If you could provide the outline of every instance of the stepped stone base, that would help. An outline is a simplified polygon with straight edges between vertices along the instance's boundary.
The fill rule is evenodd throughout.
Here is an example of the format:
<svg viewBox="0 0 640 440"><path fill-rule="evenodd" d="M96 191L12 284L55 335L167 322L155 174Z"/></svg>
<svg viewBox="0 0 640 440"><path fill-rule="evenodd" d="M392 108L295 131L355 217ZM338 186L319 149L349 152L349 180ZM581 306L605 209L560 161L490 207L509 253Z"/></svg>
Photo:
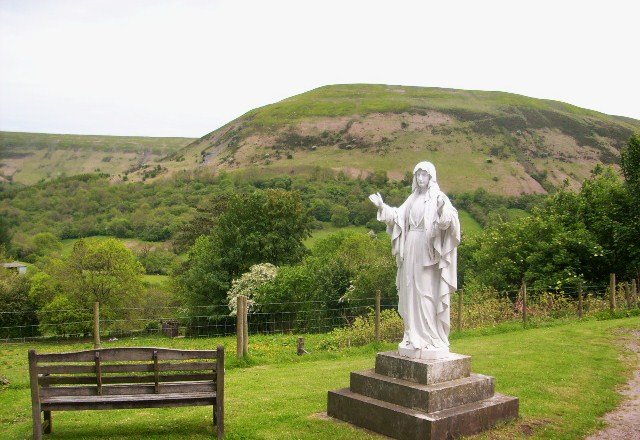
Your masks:
<svg viewBox="0 0 640 440"><path fill-rule="evenodd" d="M375 372L379 374L391 377L415 382L423 384L431 384L453 380L469 376L471 372L471 357L459 354L451 353L446 357L432 360L414 359L402 356L397 352L392 351L388 352L378 353L376 359Z"/></svg>
<svg viewBox="0 0 640 440"><path fill-rule="evenodd" d="M470 357L451 353L447 358L433 360L409 359L392 352L378 353L375 370L351 373L350 388L332 391L328 395L328 415L397 439L449 439L464 435L470 435L484 431L500 421L518 417L519 403L517 398L494 393L494 378L470 372Z"/></svg>

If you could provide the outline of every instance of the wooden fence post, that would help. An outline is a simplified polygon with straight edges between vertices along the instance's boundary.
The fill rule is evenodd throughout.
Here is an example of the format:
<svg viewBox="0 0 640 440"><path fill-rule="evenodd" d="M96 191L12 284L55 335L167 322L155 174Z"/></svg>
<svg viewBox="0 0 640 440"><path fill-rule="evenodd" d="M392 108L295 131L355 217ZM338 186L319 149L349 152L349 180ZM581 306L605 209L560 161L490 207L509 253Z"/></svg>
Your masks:
<svg viewBox="0 0 640 440"><path fill-rule="evenodd" d="M376 342L380 342L380 331L381 299L381 294L380 290L376 290L375 305L375 338Z"/></svg>
<svg viewBox="0 0 640 440"><path fill-rule="evenodd" d="M462 289L458 291L458 305L457 326L457 330L459 333L462 329L462 323L463 303L463 291Z"/></svg>
<svg viewBox="0 0 640 440"><path fill-rule="evenodd" d="M297 351L297 355L300 356L308 352L305 349L305 342L304 337L300 337L298 338Z"/></svg>
<svg viewBox="0 0 640 440"><path fill-rule="evenodd" d="M249 333L248 322L248 298L245 296L243 296L243 357L248 356L248 346L249 338L248 331Z"/></svg>
<svg viewBox="0 0 640 440"><path fill-rule="evenodd" d="M99 306L99 302L95 302L94 305L94 324L93 328L94 344L94 348L100 348L101 343L100 338L100 326L99 321L100 317Z"/></svg>
<svg viewBox="0 0 640 440"><path fill-rule="evenodd" d="M615 295L616 291L616 277L615 273L611 273L610 276L609 302L611 312L612 311L614 311L616 307L616 299Z"/></svg>
<svg viewBox="0 0 640 440"><path fill-rule="evenodd" d="M521 289L522 293L522 306L523 310L522 314L523 318L523 322L524 326L526 326L528 322L527 309L527 291L526 284L523 280Z"/></svg>
<svg viewBox="0 0 640 440"><path fill-rule="evenodd" d="M633 307L635 308L638 304L638 296L636 279L633 279L631 282L631 293L633 300Z"/></svg>
<svg viewBox="0 0 640 440"><path fill-rule="evenodd" d="M237 346L237 358L242 360L243 356L243 350L244 344L243 340L244 334L243 326L244 322L242 307L243 307L242 302L242 296L238 294L237 299L237 322L236 326Z"/></svg>
<svg viewBox="0 0 640 440"><path fill-rule="evenodd" d="M583 288L582 283L580 280L578 283L578 316L581 320L583 317Z"/></svg>

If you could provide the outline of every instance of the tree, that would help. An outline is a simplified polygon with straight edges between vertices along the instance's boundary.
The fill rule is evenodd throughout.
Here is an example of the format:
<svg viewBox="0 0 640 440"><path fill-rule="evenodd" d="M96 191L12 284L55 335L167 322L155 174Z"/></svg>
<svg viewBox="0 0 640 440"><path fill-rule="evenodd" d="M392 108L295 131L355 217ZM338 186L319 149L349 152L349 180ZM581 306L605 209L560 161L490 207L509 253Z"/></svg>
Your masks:
<svg viewBox="0 0 640 440"><path fill-rule="evenodd" d="M331 205L327 200L321 199L316 198L316 199L311 200L310 207L310 212L313 217L319 221L327 222L331 220Z"/></svg>
<svg viewBox="0 0 640 440"><path fill-rule="evenodd" d="M82 336L90 333L93 325L93 315L89 309L81 309L67 297L64 295L58 295L38 312L40 332L44 335L49 334L67 336Z"/></svg>
<svg viewBox="0 0 640 440"><path fill-rule="evenodd" d="M1 253L3 248L5 251L9 251L11 243L11 238L10 227L8 219L4 215L0 215L0 251Z"/></svg>
<svg viewBox="0 0 640 440"><path fill-rule="evenodd" d="M248 271L252 265L260 263L270 263L276 265L291 264L300 261L307 251L302 241L309 236L311 220L298 192L278 189L256 190L249 194L237 194L230 196L225 211L218 216L215 227L208 236L199 237L189 252L188 260L177 273L178 288L187 302L193 305L220 305L226 303L226 294L231 285L231 280Z"/></svg>
<svg viewBox="0 0 640 440"><path fill-rule="evenodd" d="M623 277L633 276L640 263L640 224L634 202L628 188L613 169L599 167L576 194L564 188L546 199L542 207L533 210L532 216L508 222L495 217L484 233L463 242L460 252L461 261L460 268L464 275L464 281L492 287L498 290L516 290L523 279L533 286L542 288L561 287L581 279L594 283L606 283L610 272Z"/></svg>
<svg viewBox="0 0 640 440"><path fill-rule="evenodd" d="M633 191L640 192L640 133L636 133L630 138L626 147L621 152L621 167L625 180L631 187Z"/></svg>
<svg viewBox="0 0 640 440"><path fill-rule="evenodd" d="M141 276L144 272L143 268L129 249L117 239L110 238L105 240L87 239L81 239L76 242L70 255L60 263L50 267L52 279L61 286L61 291L65 293L69 300L81 307L91 308L94 302L100 302L102 311L106 313L111 309L130 305L134 305L142 291Z"/></svg>
<svg viewBox="0 0 640 440"><path fill-rule="evenodd" d="M346 227L349 223L349 213L348 209L344 206L340 205L334 205L331 210L332 214L331 219L332 224L337 227Z"/></svg>
<svg viewBox="0 0 640 440"><path fill-rule="evenodd" d="M62 244L58 237L53 234L49 232L43 232L35 235L32 240L35 252L38 256L42 256L62 251Z"/></svg>
<svg viewBox="0 0 640 440"><path fill-rule="evenodd" d="M516 292L523 280L533 287L543 289L561 287L575 283L576 278L584 277L584 268L593 266L602 253L602 249L582 223L578 222L566 226L561 217L541 210L535 210L533 215L513 221L495 224L487 228L484 232L469 239L461 246L461 266L465 271L465 283L473 283L495 288L495 290Z"/></svg>
<svg viewBox="0 0 640 440"><path fill-rule="evenodd" d="M610 273L616 273L620 277L626 277L634 274L640 260L640 220L638 216L638 210L631 192L629 190L630 186L625 184L614 170L606 167L602 172L584 182L579 195L580 209L574 214L584 222L585 226L593 235L598 243L603 249L603 257L598 265L589 269L591 275L600 279L607 279ZM559 206L558 211L566 209Z"/></svg>
<svg viewBox="0 0 640 440"><path fill-rule="evenodd" d="M203 235L209 235L217 225L219 216L228 209L230 195L225 194L208 197L197 206L196 212L188 222L183 227L179 228L174 239L174 245L177 251L186 251L195 244L197 238Z"/></svg>
<svg viewBox="0 0 640 440"><path fill-rule="evenodd" d="M1 266L0 267L0 313L0 338L23 337L34 336L38 336L38 319L36 313L36 304L28 294L30 285L28 276L20 275ZM0 250L0 261L4 258Z"/></svg>
<svg viewBox="0 0 640 440"><path fill-rule="evenodd" d="M223 266L233 278L248 270L251 265L266 262L276 265L296 263L308 252L302 241L310 236L311 219L303 204L299 193L276 189L274 190L256 191L250 194L236 195L230 200L228 208L220 217L214 233L220 247Z"/></svg>

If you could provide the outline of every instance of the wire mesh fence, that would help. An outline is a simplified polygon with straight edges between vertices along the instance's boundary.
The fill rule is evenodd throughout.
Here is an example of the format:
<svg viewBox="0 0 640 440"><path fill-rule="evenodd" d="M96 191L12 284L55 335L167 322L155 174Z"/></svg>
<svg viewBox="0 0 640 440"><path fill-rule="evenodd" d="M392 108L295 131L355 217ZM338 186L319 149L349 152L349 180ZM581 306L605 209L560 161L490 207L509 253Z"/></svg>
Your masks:
<svg viewBox="0 0 640 440"><path fill-rule="evenodd" d="M222 337L236 334L238 327L235 311L224 305L184 307L103 308L96 318L93 308L80 309L0 311L0 341L9 342L92 338L97 318L100 337L105 340L136 335L163 335L169 337ZM456 292L449 299L452 331L495 325L505 321L528 320L534 322L562 318L589 316L609 310L632 310L638 307L638 292L628 283L616 284L615 295L611 295L611 288L602 286L584 286L561 290L539 289L526 289L498 292L487 295ZM357 318L376 314L376 296L335 302L319 301L289 302L252 302L247 317L248 334L300 334L323 333L351 326ZM382 297L378 313L397 309L398 297Z"/></svg>

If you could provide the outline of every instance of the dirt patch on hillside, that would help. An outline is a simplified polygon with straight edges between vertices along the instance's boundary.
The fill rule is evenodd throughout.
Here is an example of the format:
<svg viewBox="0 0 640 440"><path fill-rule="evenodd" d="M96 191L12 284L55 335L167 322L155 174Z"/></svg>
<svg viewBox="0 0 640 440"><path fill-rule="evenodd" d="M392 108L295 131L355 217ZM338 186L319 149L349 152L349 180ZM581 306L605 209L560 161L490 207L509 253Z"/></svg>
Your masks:
<svg viewBox="0 0 640 440"><path fill-rule="evenodd" d="M359 178L363 179L367 177L373 173L369 170L366 170L353 167L336 167L331 170L338 172L343 172L348 178L355 179Z"/></svg>
<svg viewBox="0 0 640 440"><path fill-rule="evenodd" d="M352 137L374 143L382 141L385 138L389 139L399 132L404 130L409 131L425 131L435 126L451 124L453 119L449 116L438 112L432 111L425 115L404 113L400 114L390 114L376 113L364 116L352 123L347 133Z"/></svg>
<svg viewBox="0 0 640 440"><path fill-rule="evenodd" d="M343 116L341 117L335 117L319 118L302 121L295 125L295 131L301 135L306 136L315 136L325 131L338 132L345 130L349 122L355 118L351 116Z"/></svg>
<svg viewBox="0 0 640 440"><path fill-rule="evenodd" d="M617 409L605 415L604 420L608 423L608 427L587 438L587 440L627 440L640 438L640 330L634 330L624 335L622 342L630 352L628 355L636 368L631 379L620 391L625 400Z"/></svg>

